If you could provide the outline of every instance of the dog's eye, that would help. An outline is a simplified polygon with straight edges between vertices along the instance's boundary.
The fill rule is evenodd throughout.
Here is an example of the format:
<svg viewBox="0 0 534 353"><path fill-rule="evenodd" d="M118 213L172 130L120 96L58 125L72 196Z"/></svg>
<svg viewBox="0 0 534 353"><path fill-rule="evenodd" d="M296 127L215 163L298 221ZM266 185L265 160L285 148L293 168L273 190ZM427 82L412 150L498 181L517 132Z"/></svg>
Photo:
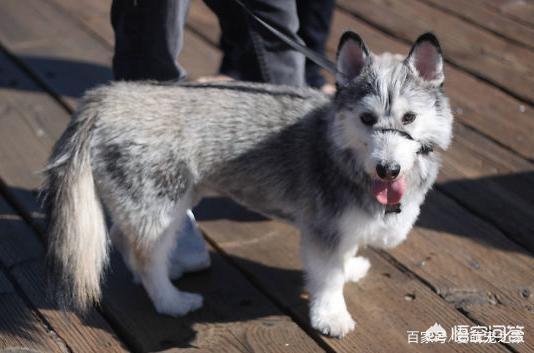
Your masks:
<svg viewBox="0 0 534 353"><path fill-rule="evenodd" d="M402 118L402 123L405 125L412 123L416 118L416 114L412 112L408 112L404 114Z"/></svg>
<svg viewBox="0 0 534 353"><path fill-rule="evenodd" d="M363 124L369 126L370 126L374 125L377 121L378 119L376 115L372 113L368 112L367 112L360 114L360 118Z"/></svg>

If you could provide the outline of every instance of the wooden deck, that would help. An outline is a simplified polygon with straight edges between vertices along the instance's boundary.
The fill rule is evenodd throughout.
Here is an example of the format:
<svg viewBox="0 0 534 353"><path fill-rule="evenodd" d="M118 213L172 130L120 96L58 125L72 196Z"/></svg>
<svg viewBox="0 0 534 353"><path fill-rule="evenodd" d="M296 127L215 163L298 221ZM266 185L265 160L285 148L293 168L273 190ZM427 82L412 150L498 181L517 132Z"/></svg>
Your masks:
<svg viewBox="0 0 534 353"><path fill-rule="evenodd" d="M113 38L109 22L109 0L0 0L0 352L8 348L23 348L39 352L406 352L534 352L534 2L509 0L339 0L327 52L332 57L340 34L348 27L360 33L374 52L389 51L406 53L412 40L423 31L433 30L442 41L447 62L446 90L453 102L456 119L454 144L446 154L438 184L428 198L417 226L403 245L390 252L365 250L373 265L369 275L359 283L346 286L345 293L349 310L358 322L357 330L341 340L322 337L309 328L298 251L298 233L291 227L261 218L223 199L214 198L203 201L196 212L211 248L213 264L211 270L186 276L177 282L180 288L203 293L206 307L180 320L156 315L142 288L133 284L121 261L114 257L102 305L83 318L71 313L62 314L44 298L43 261L43 217L35 196L42 168L52 145L64 128L79 96L85 89L109 80ZM215 45L219 32L216 20L200 0L192 1L181 61L192 78L215 72L221 55ZM524 344L408 344L407 331L423 331L438 322L449 332L454 325L524 325Z"/></svg>

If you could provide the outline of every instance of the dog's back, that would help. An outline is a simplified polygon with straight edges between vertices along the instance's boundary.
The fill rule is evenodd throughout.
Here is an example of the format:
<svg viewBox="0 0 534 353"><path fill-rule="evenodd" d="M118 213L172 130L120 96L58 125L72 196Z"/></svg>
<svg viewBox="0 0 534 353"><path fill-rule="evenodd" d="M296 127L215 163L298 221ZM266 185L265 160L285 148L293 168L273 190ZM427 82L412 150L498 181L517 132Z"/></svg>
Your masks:
<svg viewBox="0 0 534 353"><path fill-rule="evenodd" d="M251 148L267 137L294 123L311 111L329 102L328 97L313 89L278 86L262 84L232 82L228 83L167 85L146 83L117 83L94 90L88 95L99 101L99 118L95 131L95 137L99 140L96 145L103 146L111 144L115 146L126 145L136 146L147 145L159 145L153 153L160 154L165 150L196 157L198 163L195 167L200 174L206 166L201 165L204 160L207 164L229 160ZM143 148L146 158L160 159L151 153L148 148Z"/></svg>

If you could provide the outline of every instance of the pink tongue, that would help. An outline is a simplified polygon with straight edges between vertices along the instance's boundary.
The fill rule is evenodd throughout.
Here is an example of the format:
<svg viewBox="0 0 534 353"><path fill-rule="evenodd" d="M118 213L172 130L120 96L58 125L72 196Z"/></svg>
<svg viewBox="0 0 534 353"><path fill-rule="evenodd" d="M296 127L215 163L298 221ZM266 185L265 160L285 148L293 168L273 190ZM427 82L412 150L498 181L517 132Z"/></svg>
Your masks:
<svg viewBox="0 0 534 353"><path fill-rule="evenodd" d="M373 195L377 198L378 202L384 205L391 205L399 203L405 191L405 183L404 176L398 179L393 181L375 180L373 182L372 189Z"/></svg>

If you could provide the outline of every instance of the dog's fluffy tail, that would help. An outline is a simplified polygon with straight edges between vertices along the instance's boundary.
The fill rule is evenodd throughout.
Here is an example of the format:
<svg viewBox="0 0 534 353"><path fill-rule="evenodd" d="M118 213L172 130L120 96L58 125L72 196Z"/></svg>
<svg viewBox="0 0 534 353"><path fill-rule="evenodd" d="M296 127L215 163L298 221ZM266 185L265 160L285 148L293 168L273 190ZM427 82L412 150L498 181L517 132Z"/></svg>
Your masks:
<svg viewBox="0 0 534 353"><path fill-rule="evenodd" d="M46 179L43 189L44 202L48 220L48 241L47 262L48 276L51 293L63 308L70 308L83 312L93 303L97 303L101 296L100 286L103 273L108 261L108 240L105 220L101 203L96 193L91 164L90 148L94 124L97 117L95 106L86 100L69 125L55 146L46 171Z"/></svg>

